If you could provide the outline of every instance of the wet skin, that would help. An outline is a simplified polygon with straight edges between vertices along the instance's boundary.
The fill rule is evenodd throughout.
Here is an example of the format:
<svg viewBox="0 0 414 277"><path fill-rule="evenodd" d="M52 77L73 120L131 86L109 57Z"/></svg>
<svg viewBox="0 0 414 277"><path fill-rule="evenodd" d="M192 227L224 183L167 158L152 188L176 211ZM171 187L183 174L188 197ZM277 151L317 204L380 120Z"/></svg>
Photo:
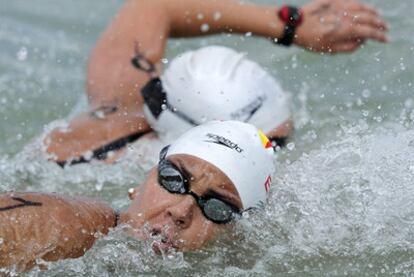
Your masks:
<svg viewBox="0 0 414 277"><path fill-rule="evenodd" d="M231 228L232 223L222 224L216 224L206 218L192 195L183 195L170 193L158 183L158 169L154 168L144 183L135 189L130 207L118 217L109 205L89 198L62 196L55 194L27 192L8 192L0 193L0 237L2 241L0 245L0 268L7 268L13 266L19 271L27 270L36 265L36 260L40 258L46 261L55 261L61 259L81 257L101 234L106 234L113 228L120 224L125 223L131 226L131 233L138 239L153 239L152 245L155 252L160 253L173 248L182 251L197 249L213 239L218 232ZM235 187L225 174L213 165L193 156L179 154L167 158L189 179L189 189L199 196L207 196L217 198L233 206L239 210L243 209L241 200Z"/></svg>
<svg viewBox="0 0 414 277"><path fill-rule="evenodd" d="M136 188L132 196L132 202L130 206L120 217L120 223L126 223L136 230L135 234L139 239L146 238L156 235L161 237L161 241L156 240L153 244L154 250L158 253L167 249L172 248L183 251L197 249L201 247L214 238L217 233L231 226L231 224L216 224L206 218L197 204L194 198L190 195L183 195L170 193L158 184L158 175L156 167L150 173L147 179L143 185ZM190 176L189 184L190 190L200 196L213 195L242 210L242 204L240 198L236 189L227 176L214 166L198 158L188 155L180 154L168 157L168 160L174 164L181 172L186 173ZM145 224L146 228L142 228Z"/></svg>
<svg viewBox="0 0 414 277"><path fill-rule="evenodd" d="M28 270L35 265L38 258L47 261L55 261L60 259L81 257L92 246L99 234L106 234L115 226L116 218L113 209L107 204L90 198L62 196L55 194L24 192L5 192L0 194L0 269L12 266L18 271Z"/></svg>

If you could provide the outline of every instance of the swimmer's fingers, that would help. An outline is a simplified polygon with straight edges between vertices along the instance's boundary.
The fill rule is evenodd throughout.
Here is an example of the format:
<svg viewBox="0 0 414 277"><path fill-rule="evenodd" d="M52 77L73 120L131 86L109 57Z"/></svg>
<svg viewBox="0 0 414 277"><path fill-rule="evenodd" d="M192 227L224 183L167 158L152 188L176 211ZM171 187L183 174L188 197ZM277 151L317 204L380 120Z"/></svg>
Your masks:
<svg viewBox="0 0 414 277"><path fill-rule="evenodd" d="M344 32L344 35L349 34L354 38L365 39L373 39L382 42L386 42L387 40L385 33L388 29L388 25L375 8L365 4L354 1L349 1L346 8L342 11L342 20L341 20L344 24L345 28L343 28Z"/></svg>
<svg viewBox="0 0 414 277"><path fill-rule="evenodd" d="M360 12L360 11L368 13L375 16L379 16L379 14L378 10L374 7L370 5L365 3L361 3L354 1L352 1L352 3L350 7L350 11Z"/></svg>
<svg viewBox="0 0 414 277"><path fill-rule="evenodd" d="M349 28L345 28L344 32L348 34L350 39L359 39L363 40L368 39L372 39L381 42L387 42L388 40L384 30L381 30L365 24L361 24L355 26L351 25Z"/></svg>
<svg viewBox="0 0 414 277"><path fill-rule="evenodd" d="M360 13L353 15L352 20L353 24L368 25L372 27L372 28L376 28L383 31L387 31L388 30L388 26L386 22L384 20L377 16L367 13Z"/></svg>
<svg viewBox="0 0 414 277"><path fill-rule="evenodd" d="M329 47L329 52L333 54L338 53L347 53L352 52L358 49L363 43L363 41L359 40L349 40L351 41L346 41L338 43L335 44Z"/></svg>

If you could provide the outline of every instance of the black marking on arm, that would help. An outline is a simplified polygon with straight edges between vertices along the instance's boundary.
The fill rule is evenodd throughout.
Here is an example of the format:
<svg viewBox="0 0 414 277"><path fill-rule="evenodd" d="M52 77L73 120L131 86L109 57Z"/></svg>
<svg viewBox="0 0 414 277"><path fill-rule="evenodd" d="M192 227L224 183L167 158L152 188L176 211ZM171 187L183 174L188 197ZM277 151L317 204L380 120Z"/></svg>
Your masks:
<svg viewBox="0 0 414 277"><path fill-rule="evenodd" d="M25 207L30 206L42 206L42 203L40 202L35 202L28 200L23 199L23 198L16 197L12 197L13 200L20 202L20 204L17 204L4 207L0 207L0 212L5 211L11 210L13 209Z"/></svg>
<svg viewBox="0 0 414 277"><path fill-rule="evenodd" d="M119 211L115 211L115 221L113 227L114 228L118 226L120 222L120 213Z"/></svg>
<svg viewBox="0 0 414 277"><path fill-rule="evenodd" d="M89 113L90 116L98 119L102 119L106 117L105 116L112 114L118 111L118 107L115 105L104 105L102 106L97 108L93 110Z"/></svg>
<svg viewBox="0 0 414 277"><path fill-rule="evenodd" d="M87 159L83 156L67 161L66 160L60 161L55 161L59 166L63 168L67 165L74 165L84 163L89 163L91 159L101 160L105 160L108 156L109 151L116 151L121 149L128 144L133 142L137 140L144 135L149 133L152 131L150 130L147 131L134 133L125 137L120 138L98 148L93 150L93 154L91 158Z"/></svg>
<svg viewBox="0 0 414 277"><path fill-rule="evenodd" d="M137 69L145 72L151 76L149 77L155 77L152 75L156 74L156 69L155 64L145 57L145 55L139 51L139 43L135 41L135 46L134 51L135 49L135 54L131 61L132 65Z"/></svg>

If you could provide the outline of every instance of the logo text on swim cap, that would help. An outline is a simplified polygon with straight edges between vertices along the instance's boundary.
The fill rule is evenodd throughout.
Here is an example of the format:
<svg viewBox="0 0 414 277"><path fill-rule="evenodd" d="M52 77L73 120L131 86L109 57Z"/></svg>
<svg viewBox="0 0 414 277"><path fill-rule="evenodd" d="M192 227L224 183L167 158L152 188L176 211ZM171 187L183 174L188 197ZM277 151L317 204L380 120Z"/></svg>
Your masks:
<svg viewBox="0 0 414 277"><path fill-rule="evenodd" d="M231 118L235 120L238 120L246 122L262 107L263 103L266 99L266 95L262 95L253 100L252 102L238 110L235 111L230 114Z"/></svg>
<svg viewBox="0 0 414 277"><path fill-rule="evenodd" d="M204 141L209 142L221 145L235 150L239 153L243 152L244 150L237 145L237 144L226 138L215 134L209 133L205 136L212 140L206 140Z"/></svg>

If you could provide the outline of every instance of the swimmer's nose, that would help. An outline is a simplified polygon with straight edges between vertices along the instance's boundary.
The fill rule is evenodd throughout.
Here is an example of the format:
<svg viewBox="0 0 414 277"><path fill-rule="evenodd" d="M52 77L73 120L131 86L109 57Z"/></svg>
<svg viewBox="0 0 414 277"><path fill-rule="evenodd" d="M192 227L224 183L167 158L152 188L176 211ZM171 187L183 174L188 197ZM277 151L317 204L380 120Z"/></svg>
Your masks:
<svg viewBox="0 0 414 277"><path fill-rule="evenodd" d="M179 201L173 205L169 206L166 210L167 216L170 217L176 226L182 229L184 229L190 226L193 216L194 208L196 204L194 199L189 195L182 197L180 197L180 201Z"/></svg>

